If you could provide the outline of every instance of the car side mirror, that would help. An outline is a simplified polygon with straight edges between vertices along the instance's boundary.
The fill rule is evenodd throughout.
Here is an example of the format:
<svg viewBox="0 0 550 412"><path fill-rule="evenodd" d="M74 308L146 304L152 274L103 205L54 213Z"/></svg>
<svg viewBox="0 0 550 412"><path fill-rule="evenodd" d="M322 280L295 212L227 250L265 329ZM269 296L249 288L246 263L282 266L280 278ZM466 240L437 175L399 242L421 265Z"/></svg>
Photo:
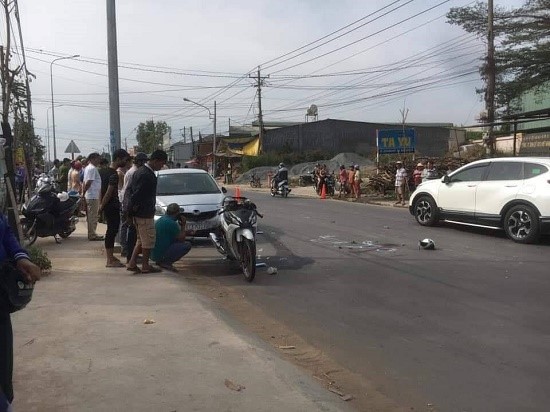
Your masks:
<svg viewBox="0 0 550 412"><path fill-rule="evenodd" d="M224 187L221 188L222 193L226 194L227 193L227 189Z"/></svg>
<svg viewBox="0 0 550 412"><path fill-rule="evenodd" d="M451 180L449 176L448 175L444 175L443 178L443 183L447 184L451 182Z"/></svg>

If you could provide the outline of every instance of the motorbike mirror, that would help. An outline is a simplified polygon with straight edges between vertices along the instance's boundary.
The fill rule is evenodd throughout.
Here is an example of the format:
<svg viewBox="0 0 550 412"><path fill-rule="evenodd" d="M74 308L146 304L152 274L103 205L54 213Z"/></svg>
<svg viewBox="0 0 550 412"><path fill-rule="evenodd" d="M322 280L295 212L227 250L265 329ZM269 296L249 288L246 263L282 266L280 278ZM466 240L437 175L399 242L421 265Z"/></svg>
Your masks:
<svg viewBox="0 0 550 412"><path fill-rule="evenodd" d="M227 189L224 187L221 188L222 193L226 194L227 193Z"/></svg>

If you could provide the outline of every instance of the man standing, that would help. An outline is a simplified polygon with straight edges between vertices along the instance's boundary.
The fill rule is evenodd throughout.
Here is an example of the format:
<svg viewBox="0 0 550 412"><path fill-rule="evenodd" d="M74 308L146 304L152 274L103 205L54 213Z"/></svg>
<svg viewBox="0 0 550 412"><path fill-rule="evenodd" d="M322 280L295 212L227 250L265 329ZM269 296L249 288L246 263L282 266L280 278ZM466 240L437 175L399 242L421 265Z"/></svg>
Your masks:
<svg viewBox="0 0 550 412"><path fill-rule="evenodd" d="M13 369L13 334L10 313L3 306L0 310L0 411L10 411L12 401L14 396L13 391L12 379ZM41 272L40 268L31 262L28 255L21 247L17 241L14 234L3 215L0 215L0 264L13 263L16 267L23 275L28 283L33 283L40 279ZM0 276L7 276L2 270Z"/></svg>
<svg viewBox="0 0 550 412"><path fill-rule="evenodd" d="M118 194L119 176L117 172L118 168L125 165L129 158L129 154L123 149L118 149L113 154L113 160L109 168L107 168L101 181L101 202L99 206L99 213L104 212L107 229L105 239L105 248L107 259L106 267L125 267L118 259L114 257L114 248L115 238L119 230L120 224L120 204Z"/></svg>
<svg viewBox="0 0 550 412"><path fill-rule="evenodd" d="M16 193L18 196L18 200L20 203L24 203L25 193L26 173L26 169L22 163L17 163L15 173L15 177Z"/></svg>
<svg viewBox="0 0 550 412"><path fill-rule="evenodd" d="M53 163L53 166L49 172L49 174L54 181L54 182L58 183L59 182L60 166L60 161L57 159L55 159ZM64 189L63 187L62 190Z"/></svg>
<svg viewBox="0 0 550 412"><path fill-rule="evenodd" d="M403 164L401 161L397 161L396 164L397 169L395 179L395 190L397 198L397 202L393 205L397 205L401 204L403 207L405 204L405 192L407 184L407 175L406 170L403 166Z"/></svg>
<svg viewBox="0 0 550 412"><path fill-rule="evenodd" d="M167 153L161 150L156 150L152 154L148 162L141 168L135 172L130 186L128 211L130 216L133 217L137 232L138 238L130 260L127 266L127 270L138 273L157 273L161 270L154 267L149 264L150 253L155 244L155 231L154 220L156 201L157 177L155 172L161 170L166 163L168 159ZM142 266L141 270L136 266L137 258L140 253L142 254Z"/></svg>
<svg viewBox="0 0 550 412"><path fill-rule="evenodd" d="M87 219L88 239L91 241L100 241L104 240L104 236L98 236L96 232L98 221L99 204L100 200L101 186L101 178L97 169L100 159L99 153L95 152L88 155L88 160L89 162L84 171L84 183L82 191L83 200L86 205Z"/></svg>
<svg viewBox="0 0 550 412"><path fill-rule="evenodd" d="M186 235L186 223L185 219L181 214L179 204L173 203L168 205L165 215L158 219L155 225L156 238L155 245L151 253L151 258L156 262L159 267L176 273L177 271L173 264L187 254L191 248L190 242L185 241Z"/></svg>
<svg viewBox="0 0 550 412"><path fill-rule="evenodd" d="M120 192L119 199L121 203L121 218L122 224L120 229L121 257L127 257L127 264L130 259L136 242L136 235L135 225L128 219L129 189L135 172L147 162L148 158L145 153L139 152L134 158L132 167L125 173L123 186Z"/></svg>
<svg viewBox="0 0 550 412"><path fill-rule="evenodd" d="M63 191L67 190L68 186L68 175L70 167L70 159L64 157L62 165L59 168L58 180L60 189Z"/></svg>

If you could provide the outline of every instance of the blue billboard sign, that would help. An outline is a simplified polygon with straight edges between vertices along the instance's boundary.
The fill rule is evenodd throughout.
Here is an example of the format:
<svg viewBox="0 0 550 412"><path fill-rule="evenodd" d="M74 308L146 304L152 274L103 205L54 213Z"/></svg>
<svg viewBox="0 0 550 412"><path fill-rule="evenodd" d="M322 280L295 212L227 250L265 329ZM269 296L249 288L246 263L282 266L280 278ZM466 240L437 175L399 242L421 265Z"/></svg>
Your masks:
<svg viewBox="0 0 550 412"><path fill-rule="evenodd" d="M414 153L415 151L416 136L415 129L410 128L408 129L393 129L377 130L377 146L379 154L391 154L410 153Z"/></svg>

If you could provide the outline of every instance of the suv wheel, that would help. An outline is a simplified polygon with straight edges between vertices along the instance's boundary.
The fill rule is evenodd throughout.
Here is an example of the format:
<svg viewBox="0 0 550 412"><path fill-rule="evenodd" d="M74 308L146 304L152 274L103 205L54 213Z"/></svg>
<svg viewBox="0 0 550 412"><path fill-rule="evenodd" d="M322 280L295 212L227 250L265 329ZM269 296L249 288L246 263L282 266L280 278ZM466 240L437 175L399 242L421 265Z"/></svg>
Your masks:
<svg viewBox="0 0 550 412"><path fill-rule="evenodd" d="M434 200L429 196L423 196L419 197L414 203L414 215L416 220L420 225L425 226L434 226L439 221L438 216L437 207Z"/></svg>
<svg viewBox="0 0 550 412"><path fill-rule="evenodd" d="M504 221L504 229L508 237L514 241L520 243L533 243L537 242L540 236L540 226L538 221L538 217L535 211L532 207L525 205L518 205L513 207L506 213Z"/></svg>

